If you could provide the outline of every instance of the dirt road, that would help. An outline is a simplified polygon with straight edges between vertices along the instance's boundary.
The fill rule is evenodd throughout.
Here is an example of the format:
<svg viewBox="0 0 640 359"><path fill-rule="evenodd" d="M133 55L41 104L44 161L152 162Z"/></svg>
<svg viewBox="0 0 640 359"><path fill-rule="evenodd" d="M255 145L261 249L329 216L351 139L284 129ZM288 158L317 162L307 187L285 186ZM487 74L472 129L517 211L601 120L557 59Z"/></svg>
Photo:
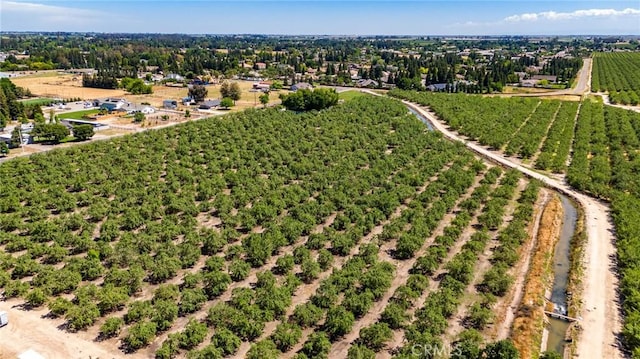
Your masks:
<svg viewBox="0 0 640 359"><path fill-rule="evenodd" d="M57 326L63 323L64 319L52 320L44 320L40 317L49 311L45 309L26 311L14 307L21 300L0 301L0 311L8 312L9 322L7 326L0 328L0 358L13 358L29 349L33 349L47 359L56 359L60 358L71 359L82 359L97 358L104 359L119 358L125 355L114 347L111 352L82 333L73 334L57 328ZM126 356L132 359L145 358L138 355Z"/></svg>
<svg viewBox="0 0 640 359"><path fill-rule="evenodd" d="M625 105L619 104L612 104L610 100L609 95L606 93L594 93L594 94L602 97L605 104L609 106L620 108L633 111L638 112L640 113L640 106Z"/></svg>
<svg viewBox="0 0 640 359"><path fill-rule="evenodd" d="M431 121L434 127L448 138L465 143L467 147L482 156L507 167L514 168L528 176L544 182L547 186L574 198L584 209L588 239L586 243L584 265L583 309L581 327L583 328L578 343L577 353L579 358L623 358L615 336L621 331L621 321L619 315L619 303L616 293L618 282L615 272L616 265L615 261L614 230L612 222L609 216L609 207L604 203L575 191L566 184L525 167L512 162L501 155L472 142L465 141L449 130L437 118L434 114L417 105L404 101L407 106L412 108Z"/></svg>

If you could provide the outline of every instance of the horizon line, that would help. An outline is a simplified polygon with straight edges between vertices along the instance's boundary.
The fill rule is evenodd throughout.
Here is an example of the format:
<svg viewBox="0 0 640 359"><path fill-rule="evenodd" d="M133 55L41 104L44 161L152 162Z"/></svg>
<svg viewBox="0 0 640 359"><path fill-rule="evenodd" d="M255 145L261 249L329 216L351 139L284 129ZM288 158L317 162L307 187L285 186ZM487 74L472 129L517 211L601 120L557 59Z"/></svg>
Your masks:
<svg viewBox="0 0 640 359"><path fill-rule="evenodd" d="M126 35L175 35L198 36L269 36L273 37L278 36L296 36L309 37L313 36L334 37L470 37L551 37L608 37L623 36L627 37L631 36L640 38L640 34L634 34L630 33L622 34L523 34L452 34L354 34L332 34L310 33L306 34L284 33L198 33L164 32L116 32L94 31L66 31L62 30L58 31L45 30L0 30L0 36L6 34L103 34Z"/></svg>

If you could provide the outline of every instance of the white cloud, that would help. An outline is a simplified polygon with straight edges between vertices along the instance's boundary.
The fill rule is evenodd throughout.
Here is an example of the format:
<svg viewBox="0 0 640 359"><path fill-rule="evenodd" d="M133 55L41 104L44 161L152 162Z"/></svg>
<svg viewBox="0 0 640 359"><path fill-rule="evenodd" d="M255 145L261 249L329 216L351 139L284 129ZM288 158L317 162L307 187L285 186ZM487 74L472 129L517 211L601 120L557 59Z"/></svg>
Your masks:
<svg viewBox="0 0 640 359"><path fill-rule="evenodd" d="M627 8L623 10L607 9L592 9L578 10L571 12L560 12L550 11L535 13L527 13L512 15L503 19L504 22L519 22L543 20L557 21L558 20L568 20L584 18L607 18L621 16L640 16L640 9Z"/></svg>
<svg viewBox="0 0 640 359"><path fill-rule="evenodd" d="M90 10L57 6L26 2L2 1L0 11L5 12L15 12L36 14L57 15L75 16L82 15L98 15L98 12Z"/></svg>
<svg viewBox="0 0 640 359"><path fill-rule="evenodd" d="M36 3L9 1L0 1L0 15L5 23L11 23L22 24L27 23L31 25L38 24L43 27L49 27L58 25L63 26L71 24L78 25L86 25L98 20L104 15L100 12L86 9L40 4Z"/></svg>
<svg viewBox="0 0 640 359"><path fill-rule="evenodd" d="M596 32L603 35L608 34L632 34L638 32L638 18L640 18L640 9L628 8L620 10L610 9L586 9L567 12L546 11L542 12L516 14L492 21L481 22L477 21L469 21L450 24L446 28L457 33L469 34L496 35L516 34L520 35L533 34L537 35L548 34L560 35L565 34L578 34L582 33L589 34ZM594 31L594 23L598 23L598 30Z"/></svg>

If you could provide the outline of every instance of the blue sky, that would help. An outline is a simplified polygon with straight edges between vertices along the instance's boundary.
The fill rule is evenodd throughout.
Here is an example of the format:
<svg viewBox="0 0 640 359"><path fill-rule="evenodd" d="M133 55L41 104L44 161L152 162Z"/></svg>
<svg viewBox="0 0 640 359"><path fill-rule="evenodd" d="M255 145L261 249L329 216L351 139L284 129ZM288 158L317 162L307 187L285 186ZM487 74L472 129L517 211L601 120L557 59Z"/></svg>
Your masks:
<svg viewBox="0 0 640 359"><path fill-rule="evenodd" d="M640 0L628 1L577 1L573 0L539 1L464 1L460 0L438 1L291 1L154 1L150 0L110 1L79 0L73 1L22 0L0 1L0 31L54 31L225 34L249 33L256 34L401 35L540 35L623 34L640 35Z"/></svg>

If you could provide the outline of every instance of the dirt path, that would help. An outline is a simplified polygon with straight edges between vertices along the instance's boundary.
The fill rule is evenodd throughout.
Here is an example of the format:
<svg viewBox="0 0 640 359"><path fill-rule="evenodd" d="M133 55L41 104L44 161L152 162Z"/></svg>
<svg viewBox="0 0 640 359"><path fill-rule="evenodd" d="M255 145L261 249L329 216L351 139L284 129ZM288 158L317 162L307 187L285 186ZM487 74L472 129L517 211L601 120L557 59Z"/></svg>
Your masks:
<svg viewBox="0 0 640 359"><path fill-rule="evenodd" d="M510 139L502 146L501 150L503 151L508 147L511 142L517 135L521 130L529 121L531 118L535 113L540 105L541 105L542 101L538 101L536 105L525 119L518 127L514 132Z"/></svg>
<svg viewBox="0 0 640 359"><path fill-rule="evenodd" d="M562 101L557 108L554 114L552 119L546 129L543 138L541 139L537 148L533 155L528 161L531 165L535 165L539 156L541 153L544 143L546 142L551 128L555 122L557 118L557 116L562 106Z"/></svg>
<svg viewBox="0 0 640 359"><path fill-rule="evenodd" d="M341 269L343 264L357 253L361 245L369 243L384 231L384 227L402 215L403 211L409 208L410 203L427 189L428 185L438 180L439 176L450 168L451 163L447 163L438 173L428 179L411 197L407 199L399 206L395 210L387 219L381 222L375 227L355 246L351 250L349 255L344 257L340 257L334 265L332 270L325 271L322 276L315 281L307 285L304 289L298 288L297 293L301 293L301 296L294 295L292 299L292 305L287 309L286 317L290 317L297 305L307 302L320 286L322 281L328 277L334 272ZM313 330L311 329L305 329L299 341L288 351L281 356L284 358L290 358L300 350ZM394 248L398 238L386 243L379 249L379 253L384 252L382 248ZM261 338L268 336L270 334L265 330ZM346 352L346 346L339 353ZM394 280L398 277L397 268ZM383 306L377 314L380 314L384 308ZM374 311L372 307L368 313Z"/></svg>
<svg viewBox="0 0 640 359"><path fill-rule="evenodd" d="M610 100L609 95L606 93L596 93L596 95L598 95L602 97L605 104L610 106L619 108L633 111L638 112L640 113L640 106L636 106L617 104L612 104Z"/></svg>
<svg viewBox="0 0 640 359"><path fill-rule="evenodd" d="M474 266L473 278L464 291L465 295L460 300L456 313L448 319L448 325L442 338L445 343L451 343L456 339L457 335L465 329L464 325L464 321L468 314L469 307L480 298L478 296L477 285L483 280L486 273L493 265L490 261L495 249L501 244L497 239L501 231L508 226L513 218L513 214L517 206L517 199L525 189L528 182L521 179L507 207L499 230L495 232L483 251L478 255L478 260ZM508 297L497 297L498 303L494 305L495 311L504 306L504 303ZM516 281L511 287L519 285L520 278L516 277ZM496 319L501 318L496 315Z"/></svg>
<svg viewBox="0 0 640 359"><path fill-rule="evenodd" d="M377 322L380 315L383 312L397 288L406 283L409 276L409 272L419 257L421 257L437 236L442 235L445 228L450 225L455 217L454 213L460 209L458 206L461 202L470 197L475 189L480 185L480 181L485 176L476 176L475 180L463 195L458 200L452 211L445 216L431 234L412 258L405 260L400 260L389 257L387 249L391 249L395 248L395 241L385 243L380 247L379 256L382 255L380 259L392 263L396 268L395 275L391 285L385 294L380 300L376 301L368 312L354 323L349 333L339 340L333 343L332 347L329 353L329 358L335 358L339 357L341 353L346 353L350 344L358 338L361 329Z"/></svg>
<svg viewBox="0 0 640 359"><path fill-rule="evenodd" d="M537 248L538 234L544 209L552 197L548 190L543 189L534 211L535 218L530 229L529 234L530 240L528 240L526 246L523 250L520 261L516 266L514 278L515 282L506 298L510 298L507 309L503 317L498 315L499 324L496 328L496 339L499 340L509 337L514 319L523 297L525 283L535 249Z"/></svg>
<svg viewBox="0 0 640 359"><path fill-rule="evenodd" d="M65 319L44 320L40 317L48 313L48 308L26 311L14 306L23 302L19 298L0 302L0 311L8 312L9 322L7 326L0 328L0 358L15 358L20 354L29 349L33 349L47 359L56 359L60 358L71 359L81 359L98 358L102 359L119 358L124 355L116 347L106 348L95 342L85 333L70 333L57 327L63 323ZM126 357L133 359L146 358L146 356L138 354L133 354Z"/></svg>
<svg viewBox="0 0 640 359"><path fill-rule="evenodd" d="M581 323L582 330L577 345L577 353L579 358L623 358L616 336L621 330L621 319L619 315L620 305L616 292L618 285L618 280L616 274L616 255L614 229L609 213L609 208L607 204L578 192L566 184L506 159L500 154L489 150L475 143L463 140L456 134L452 132L432 113L417 105L403 101L408 106L412 108L431 121L435 129L443 133L447 138L465 143L467 147L482 156L507 167L516 169L528 176L542 181L547 186L575 199L585 211L586 228L588 239L586 243L584 265L583 311L579 315L584 319Z"/></svg>
<svg viewBox="0 0 640 359"><path fill-rule="evenodd" d="M431 276L428 276L429 280L429 285L416 300L414 300L412 306L405 311L412 322L416 311L424 306L427 299L438 287L442 279L442 274L446 273L446 266L462 249L476 231L475 227L478 223L478 218L482 213L484 205L474 212L471 220L461 233L456 242L449 249L446 256L441 262L438 267ZM393 336L388 345L389 351L378 353L384 358L390 358L392 353L389 353L403 344L405 340L405 331L402 329L393 330ZM499 182L504 174L501 174L494 184L491 185L491 193L499 186ZM490 242L496 238L492 238L484 248L490 248ZM485 201L492 195L490 193Z"/></svg>

